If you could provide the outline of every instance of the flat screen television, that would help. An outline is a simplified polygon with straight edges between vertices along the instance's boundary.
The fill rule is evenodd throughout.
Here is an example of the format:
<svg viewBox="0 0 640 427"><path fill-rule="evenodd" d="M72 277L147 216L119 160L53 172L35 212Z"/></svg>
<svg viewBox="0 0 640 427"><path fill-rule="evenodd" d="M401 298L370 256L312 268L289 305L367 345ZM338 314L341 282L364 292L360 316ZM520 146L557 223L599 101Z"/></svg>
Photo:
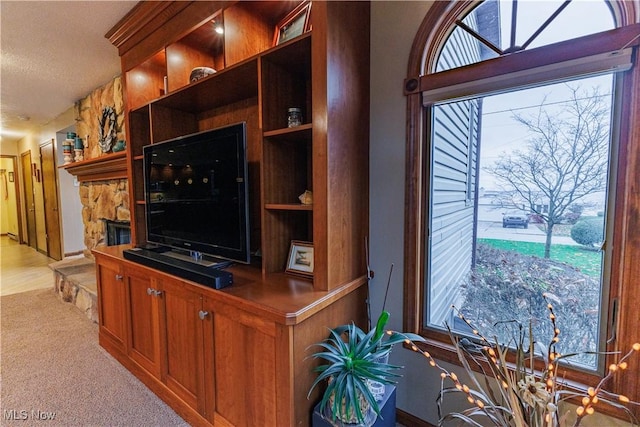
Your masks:
<svg viewBox="0 0 640 427"><path fill-rule="evenodd" d="M189 251L192 257L199 259L201 253L217 258L244 263L250 263L248 191L246 144L246 123L242 122L173 139L143 147L147 237L147 242Z"/></svg>

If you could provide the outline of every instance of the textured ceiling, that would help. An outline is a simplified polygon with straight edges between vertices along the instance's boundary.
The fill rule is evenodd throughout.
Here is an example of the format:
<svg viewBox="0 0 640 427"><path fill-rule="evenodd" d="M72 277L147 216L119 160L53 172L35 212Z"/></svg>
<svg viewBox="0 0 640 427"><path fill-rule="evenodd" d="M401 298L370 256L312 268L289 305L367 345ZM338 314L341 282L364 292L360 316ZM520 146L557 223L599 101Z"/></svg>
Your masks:
<svg viewBox="0 0 640 427"><path fill-rule="evenodd" d="M120 73L120 63L117 50L104 36L138 1L11 1L1 0L0 5L0 91L2 130L2 142L8 142L20 139L30 130L37 129L68 109L76 102Z"/></svg>

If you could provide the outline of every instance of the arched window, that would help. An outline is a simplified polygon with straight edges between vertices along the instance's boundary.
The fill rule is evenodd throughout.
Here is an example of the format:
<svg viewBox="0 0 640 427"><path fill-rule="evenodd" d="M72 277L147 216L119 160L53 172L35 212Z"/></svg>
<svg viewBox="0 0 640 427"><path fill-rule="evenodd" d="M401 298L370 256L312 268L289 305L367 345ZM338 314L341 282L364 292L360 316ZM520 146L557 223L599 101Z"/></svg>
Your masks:
<svg viewBox="0 0 640 427"><path fill-rule="evenodd" d="M405 327L420 332L442 348L437 357L455 361L447 347L449 340L445 324L461 335L470 332L451 314L453 304L473 322L508 343L513 331L504 326L494 327L497 321L517 320L527 327L532 320L535 336L549 337L543 292L556 303L563 352L598 352L574 359L571 378L591 384L602 374L613 357L604 352L625 351L640 338L640 319L634 306L640 296L640 268L631 259L640 259L638 177L640 173L640 74L637 49L640 36L638 16L632 2L540 2L487 0L483 2L436 2L429 11L414 42L405 89L408 105L405 252ZM614 390L640 400L638 375L612 385Z"/></svg>

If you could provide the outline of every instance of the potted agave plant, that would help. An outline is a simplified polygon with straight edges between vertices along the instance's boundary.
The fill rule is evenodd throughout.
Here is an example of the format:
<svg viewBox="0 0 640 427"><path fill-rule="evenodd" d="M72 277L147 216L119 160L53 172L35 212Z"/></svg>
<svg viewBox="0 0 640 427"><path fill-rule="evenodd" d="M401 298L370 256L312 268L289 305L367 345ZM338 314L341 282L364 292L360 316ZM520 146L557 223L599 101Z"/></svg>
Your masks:
<svg viewBox="0 0 640 427"><path fill-rule="evenodd" d="M317 386L326 382L326 387L320 403L320 411L335 424L371 426L380 414L381 410L379 402L371 389L371 383L394 384L394 379L400 376L397 371L403 367L387 363L385 358L390 352L394 344L402 342L408 339L415 341L425 341L419 335L394 332L385 333L385 327L389 318L389 313L383 310L375 326L367 333L353 323L332 329L328 338L314 345L322 349L310 356L325 362L314 369L319 374L309 390L308 397Z"/></svg>

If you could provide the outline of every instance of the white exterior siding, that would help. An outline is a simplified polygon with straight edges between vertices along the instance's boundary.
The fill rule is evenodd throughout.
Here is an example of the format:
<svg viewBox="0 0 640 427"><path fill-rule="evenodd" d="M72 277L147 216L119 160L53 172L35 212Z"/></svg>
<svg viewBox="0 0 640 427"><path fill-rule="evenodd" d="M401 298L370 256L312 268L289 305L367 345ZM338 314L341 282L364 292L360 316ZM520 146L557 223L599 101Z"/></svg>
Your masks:
<svg viewBox="0 0 640 427"><path fill-rule="evenodd" d="M475 163L477 159L477 141L478 123L476 101L472 100L436 106L433 110L432 163L430 184L431 194L430 225L430 247L428 252L429 274L429 314L428 322L432 325L441 326L451 313L450 306L457 301L460 291L460 287L466 279L471 268L474 231L474 211L472 203L475 196L469 194L469 188L475 189Z"/></svg>

